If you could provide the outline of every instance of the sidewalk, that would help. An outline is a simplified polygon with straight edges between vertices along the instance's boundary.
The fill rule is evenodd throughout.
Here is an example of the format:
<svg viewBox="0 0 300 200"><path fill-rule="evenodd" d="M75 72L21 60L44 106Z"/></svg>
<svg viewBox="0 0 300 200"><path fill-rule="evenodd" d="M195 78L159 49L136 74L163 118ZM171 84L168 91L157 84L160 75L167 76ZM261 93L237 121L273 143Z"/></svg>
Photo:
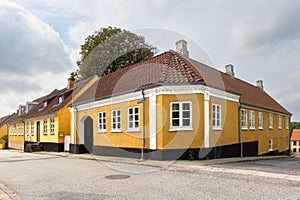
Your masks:
<svg viewBox="0 0 300 200"><path fill-rule="evenodd" d="M196 160L192 161L186 160L164 161L152 160L143 160L131 158L120 157L100 156L89 154L73 154L66 152L34 152L38 154L43 154L59 156L71 158L85 159L92 160L96 160L106 162L124 163L129 164L143 165L162 168L171 167L187 168L194 169L196 165L197 166L208 166L229 163L244 162L248 161L267 160L286 158L289 156L272 156L250 157L246 157L240 158L240 157L205 160Z"/></svg>
<svg viewBox="0 0 300 200"><path fill-rule="evenodd" d="M0 183L0 200L21 200L21 198L17 195L10 191L4 184Z"/></svg>

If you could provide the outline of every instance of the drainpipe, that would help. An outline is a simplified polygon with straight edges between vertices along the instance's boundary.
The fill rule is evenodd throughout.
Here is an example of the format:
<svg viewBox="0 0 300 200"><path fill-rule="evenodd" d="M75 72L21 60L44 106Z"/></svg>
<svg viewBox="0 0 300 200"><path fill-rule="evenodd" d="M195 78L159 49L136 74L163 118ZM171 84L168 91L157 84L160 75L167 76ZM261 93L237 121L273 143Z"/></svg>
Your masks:
<svg viewBox="0 0 300 200"><path fill-rule="evenodd" d="M142 105L142 143L141 156L141 160L145 159L144 158L144 154L145 142L145 96L144 89L142 89L142 102L143 100Z"/></svg>
<svg viewBox="0 0 300 200"><path fill-rule="evenodd" d="M78 119L76 118L78 118L78 114L76 113L78 113L78 109L77 109L76 105L74 105L75 111L75 124L74 122L75 127L73 128L75 128L74 133L74 150L73 148L74 154L76 154L76 150L77 140L77 129L78 131L77 123Z"/></svg>
<svg viewBox="0 0 300 200"><path fill-rule="evenodd" d="M243 155L243 144L242 139L241 124L241 113L240 115L241 111L241 104L239 100L238 109L238 131L240 143L240 156L242 159Z"/></svg>

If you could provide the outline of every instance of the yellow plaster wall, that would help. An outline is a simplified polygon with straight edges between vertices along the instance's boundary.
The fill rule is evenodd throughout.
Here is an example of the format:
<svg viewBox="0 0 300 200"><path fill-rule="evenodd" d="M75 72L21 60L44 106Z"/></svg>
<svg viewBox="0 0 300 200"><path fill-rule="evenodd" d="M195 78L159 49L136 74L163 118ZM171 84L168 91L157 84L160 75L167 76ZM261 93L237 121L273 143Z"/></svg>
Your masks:
<svg viewBox="0 0 300 200"><path fill-rule="evenodd" d="M77 115L78 133L80 132L80 122L84 117L89 116L93 119L94 145L105 146L125 147L132 148L141 148L142 142L142 104L137 104L136 100L132 101L104 106L93 109L86 110L77 112ZM134 107L139 106L139 123L140 127L138 132L129 132L127 127L128 117L127 115L129 107ZM111 132L111 111L115 109L121 109L121 132ZM107 112L106 113L106 132L98 132L98 113L103 111ZM146 132L146 147L149 147L148 130ZM149 106L147 98L145 103L146 113ZM145 116L145 121L148 121L149 116ZM146 128L148 123L146 122ZM81 137L79 135L76 137ZM79 139L77 138L77 142Z"/></svg>
<svg viewBox="0 0 300 200"><path fill-rule="evenodd" d="M230 101L214 97L211 97L210 102L210 146L221 146L226 145L235 144L239 142L238 125L238 103L233 101ZM212 122L212 105L215 104L221 105L221 122L222 130L217 130L213 129Z"/></svg>
<svg viewBox="0 0 300 200"><path fill-rule="evenodd" d="M14 123L8 124L8 147L10 148L22 150L24 149L24 128L22 128L23 124L22 122L17 122L19 123ZM14 126L15 124L16 126L15 132L12 131ZM19 133L18 129L18 125L20 125L21 129Z"/></svg>
<svg viewBox="0 0 300 200"><path fill-rule="evenodd" d="M203 105L204 98L203 94L190 94L186 95L159 95L157 98L157 118L158 138L157 149L167 149L190 148L198 148L203 146L204 132L204 103ZM170 102L180 102L182 101L192 101L192 126L193 130L189 131L170 131Z"/></svg>
<svg viewBox="0 0 300 200"><path fill-rule="evenodd" d="M286 123L285 119L287 116L282 115L282 127L280 130L278 127L278 115L280 114L273 113L273 127L271 130L269 127L269 111L261 110L253 108L244 107L242 108L247 110L247 119L248 129L246 130L241 130L243 141L243 142L247 142L258 141L258 154L264 154L269 152L269 140L273 138L273 151L283 152L289 149L289 126L287 130L285 122ZM250 130L250 110L256 111L255 112L255 130ZM258 127L258 112L262 112L263 114L263 128L261 131Z"/></svg>

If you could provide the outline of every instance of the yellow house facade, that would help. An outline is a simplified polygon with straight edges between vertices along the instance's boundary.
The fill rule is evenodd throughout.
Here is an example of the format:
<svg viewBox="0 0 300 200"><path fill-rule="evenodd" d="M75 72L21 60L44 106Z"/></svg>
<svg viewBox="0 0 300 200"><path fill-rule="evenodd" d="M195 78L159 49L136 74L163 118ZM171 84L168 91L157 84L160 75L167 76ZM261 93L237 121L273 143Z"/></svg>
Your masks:
<svg viewBox="0 0 300 200"><path fill-rule="evenodd" d="M28 147L26 151L31 151L30 147L34 144L38 144L42 150L47 151L54 151L58 152L65 151L69 151L70 126L71 124L71 116L68 106L75 100L94 83L98 78L95 76L79 82L76 82L70 79L68 81L68 87L61 90L55 90L48 95L35 106L26 116L24 120L25 132L25 145Z"/></svg>
<svg viewBox="0 0 300 200"><path fill-rule="evenodd" d="M22 114L18 112L13 114L7 121L8 133L8 147L9 149L24 150L24 124L22 120Z"/></svg>
<svg viewBox="0 0 300 200"><path fill-rule="evenodd" d="M96 82L71 105L71 152L88 152L99 155L119 156L165 160L186 159L192 156L196 159L218 158L240 156L252 156L272 154L286 154L289 148L288 131L289 122L291 114L266 93L263 89L261 81L256 87L235 77L232 65L226 66L226 74L172 51L168 51L150 59L99 78ZM272 114L272 121L268 118ZM271 128L269 122L273 123Z"/></svg>
<svg viewBox="0 0 300 200"><path fill-rule="evenodd" d="M3 138L4 136L9 134L9 130L8 126L6 122L11 116L12 115L7 115L9 116L1 117L0 119L0 149L4 149L6 147L5 145L5 141L3 140L1 140L2 136Z"/></svg>

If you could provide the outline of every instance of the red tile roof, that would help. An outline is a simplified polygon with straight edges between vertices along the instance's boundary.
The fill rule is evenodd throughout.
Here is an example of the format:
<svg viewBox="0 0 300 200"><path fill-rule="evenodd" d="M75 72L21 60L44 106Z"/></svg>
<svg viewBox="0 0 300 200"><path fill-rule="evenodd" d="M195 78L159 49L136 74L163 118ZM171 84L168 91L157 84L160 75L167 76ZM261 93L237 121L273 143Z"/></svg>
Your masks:
<svg viewBox="0 0 300 200"><path fill-rule="evenodd" d="M45 116L53 114L58 111L70 102L74 96L78 94L84 86L94 78L95 77L91 77L84 80L75 83L73 87L67 88L67 87L63 89L59 90L56 89L46 96L46 98L40 98L35 102L39 102L29 113L24 116L25 119L29 119L39 117ZM60 97L63 96L63 102L59 104L59 97ZM44 109L43 105L45 101L47 101L47 105Z"/></svg>
<svg viewBox="0 0 300 200"><path fill-rule="evenodd" d="M0 127L7 122L7 120L11 117L13 116L11 115L6 115L8 116L1 117L0 120Z"/></svg>
<svg viewBox="0 0 300 200"><path fill-rule="evenodd" d="M192 83L205 84L209 86L219 88L240 95L240 100L242 104L271 110L286 114L290 114L289 112L264 91L257 87L237 78L233 78L226 74L213 68L194 60L182 57L181 55L173 51L168 51L166 52L144 61L127 67L99 78L88 90L75 101L75 104L80 104L98 99L108 98L112 96L130 92L141 89L141 87L149 86L153 86L161 84L169 84Z"/></svg>
<svg viewBox="0 0 300 200"><path fill-rule="evenodd" d="M292 133L291 140L292 141L300 141L300 129L294 129Z"/></svg>

